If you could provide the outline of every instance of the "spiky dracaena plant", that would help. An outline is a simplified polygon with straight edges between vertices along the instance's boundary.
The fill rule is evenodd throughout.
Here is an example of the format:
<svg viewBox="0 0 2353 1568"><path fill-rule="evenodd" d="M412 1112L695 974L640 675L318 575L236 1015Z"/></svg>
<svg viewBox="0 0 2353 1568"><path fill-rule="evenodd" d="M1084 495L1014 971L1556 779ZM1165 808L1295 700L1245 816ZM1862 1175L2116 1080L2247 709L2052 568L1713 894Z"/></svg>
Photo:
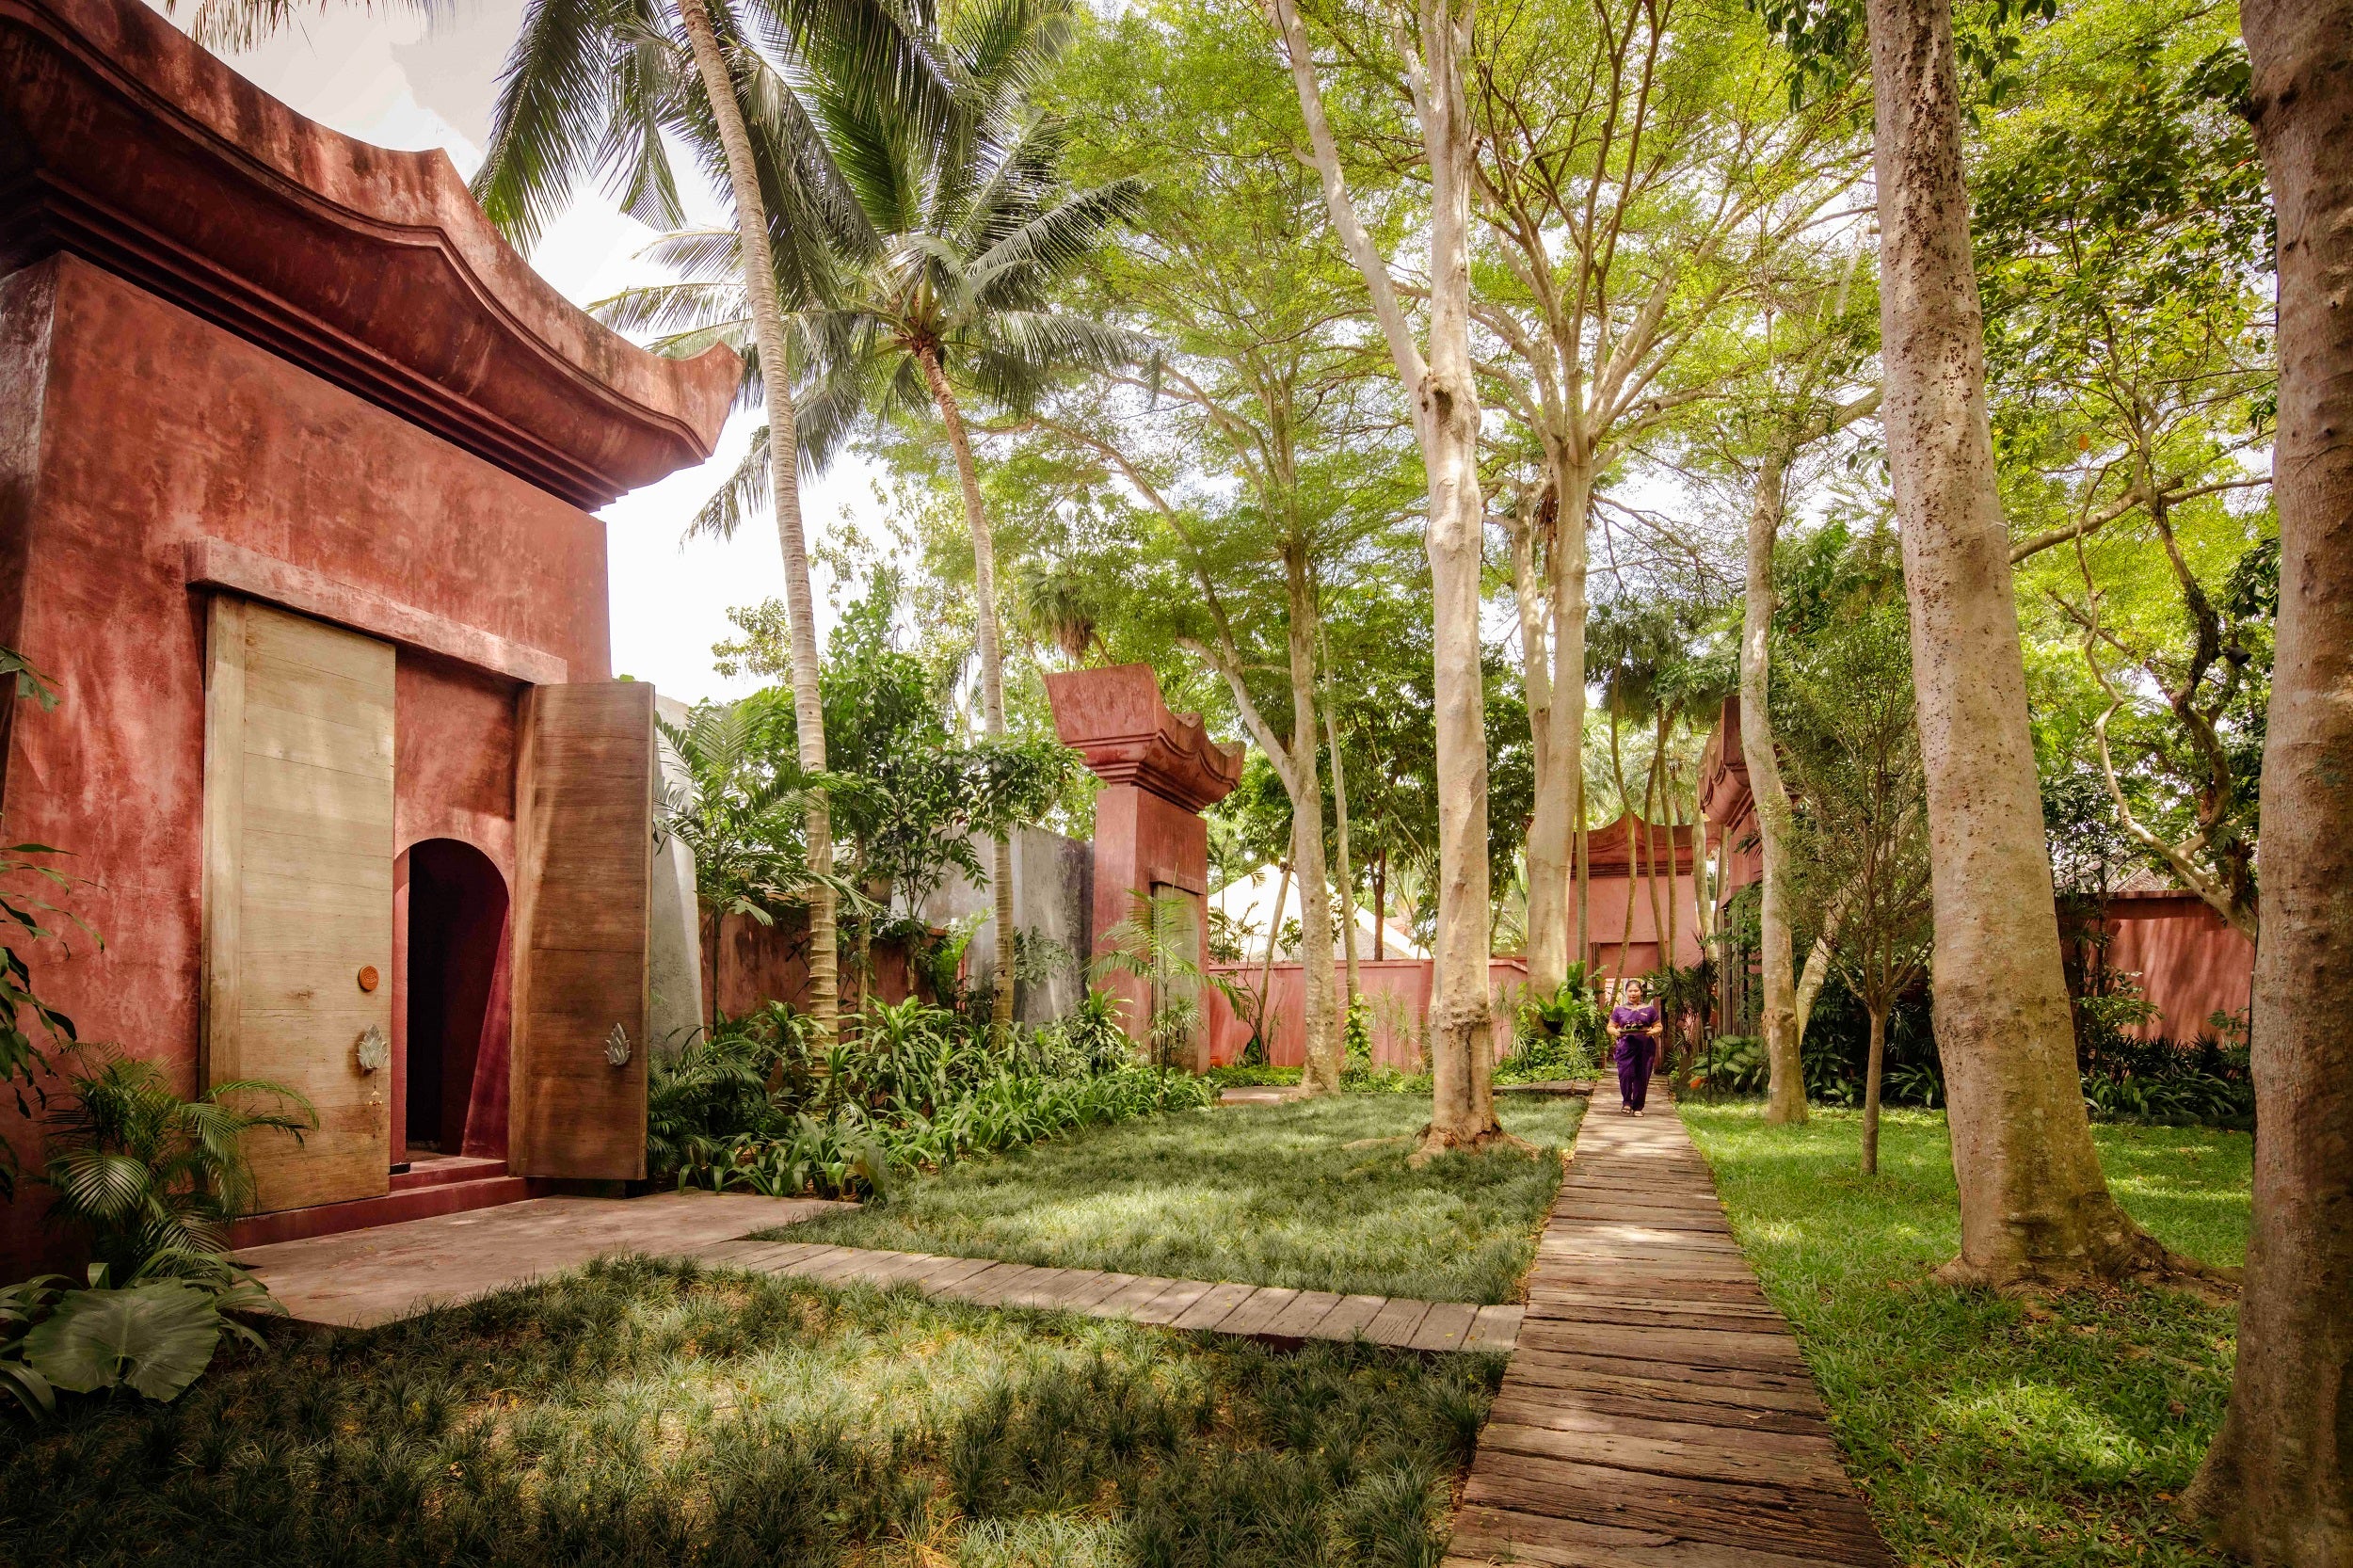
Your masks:
<svg viewBox="0 0 2353 1568"><path fill-rule="evenodd" d="M1032 92L1067 40L1068 0L972 0L945 13L934 40L938 64L958 85L947 112L926 122L862 87L863 58L847 52L808 54L809 105L875 243L846 268L839 292L802 319L814 385L798 410L808 443L824 452L865 421L936 416L956 464L975 559L979 673L984 730L993 737L1006 730L994 544L965 421L965 400L1018 413L1063 376L1140 360L1150 350L1136 335L1053 308L1055 296L1138 203L1142 186L1131 180L1074 193L1061 180L1062 127L1033 105ZM600 312L616 327L666 327L682 344L701 334L741 334L750 296L737 277L749 277L732 234L706 231L678 234L653 253L689 272L688 283L619 295ZM993 871L998 945L994 1016L1000 1027L1011 1020L1015 954L1009 843L997 840ZM774 468L764 440L697 522L722 534L763 499Z"/></svg>
<svg viewBox="0 0 2353 1568"><path fill-rule="evenodd" d="M312 1102L293 1089L263 1080L233 1080L214 1085L193 1099L182 1097L153 1064L98 1048L83 1048L67 1076L72 1092L55 1102L47 1125L43 1179L54 1191L50 1219L88 1230L95 1257L118 1283L158 1274L224 1279L228 1224L251 1207L255 1186L244 1145L255 1134L283 1133L298 1139L318 1125Z"/></svg>

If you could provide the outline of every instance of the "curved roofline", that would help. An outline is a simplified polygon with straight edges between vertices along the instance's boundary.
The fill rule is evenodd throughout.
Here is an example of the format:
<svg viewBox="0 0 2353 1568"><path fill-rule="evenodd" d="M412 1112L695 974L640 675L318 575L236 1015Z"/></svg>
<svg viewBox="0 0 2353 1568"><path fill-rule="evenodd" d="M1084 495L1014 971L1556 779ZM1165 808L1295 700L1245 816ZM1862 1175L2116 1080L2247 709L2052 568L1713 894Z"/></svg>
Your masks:
<svg viewBox="0 0 2353 1568"><path fill-rule="evenodd" d="M136 0L0 0L0 271L63 249L139 284L570 501L588 507L710 456L741 380L740 361L723 346L680 361L648 353L595 321L539 278L489 223L445 153L383 150L318 125L261 90Z"/></svg>

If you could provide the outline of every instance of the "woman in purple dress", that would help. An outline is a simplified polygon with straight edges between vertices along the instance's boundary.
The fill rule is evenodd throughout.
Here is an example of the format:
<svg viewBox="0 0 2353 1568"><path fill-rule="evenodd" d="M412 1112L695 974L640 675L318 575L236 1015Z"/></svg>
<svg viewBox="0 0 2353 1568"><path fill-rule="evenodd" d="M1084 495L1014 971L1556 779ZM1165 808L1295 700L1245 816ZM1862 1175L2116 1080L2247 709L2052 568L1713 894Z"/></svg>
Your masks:
<svg viewBox="0 0 2353 1568"><path fill-rule="evenodd" d="M1622 992L1622 999L1609 1015L1609 1027L1616 1036L1614 1056L1625 1114L1641 1114L1646 1102L1647 1087L1657 1058L1657 1032L1662 1019L1659 1006L1645 1003L1642 984L1638 980L1627 982Z"/></svg>

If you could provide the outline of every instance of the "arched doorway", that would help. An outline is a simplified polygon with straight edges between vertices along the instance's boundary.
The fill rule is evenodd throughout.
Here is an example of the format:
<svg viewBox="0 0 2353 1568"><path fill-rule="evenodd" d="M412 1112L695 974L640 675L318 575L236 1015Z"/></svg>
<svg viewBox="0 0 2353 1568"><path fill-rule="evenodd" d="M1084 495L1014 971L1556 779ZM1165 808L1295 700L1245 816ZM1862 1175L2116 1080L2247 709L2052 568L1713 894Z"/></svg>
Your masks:
<svg viewBox="0 0 2353 1568"><path fill-rule="evenodd" d="M478 1064L503 1074L505 1062L481 1063L486 1032L503 1046L505 1021L489 1017L494 1000L503 1008L505 1000L498 971L508 903L507 888L498 869L483 852L457 840L430 838L406 851L406 968L403 1004L405 1071L401 1103L408 1158L457 1155L494 1129L469 1128ZM504 1128L490 1141L504 1148Z"/></svg>

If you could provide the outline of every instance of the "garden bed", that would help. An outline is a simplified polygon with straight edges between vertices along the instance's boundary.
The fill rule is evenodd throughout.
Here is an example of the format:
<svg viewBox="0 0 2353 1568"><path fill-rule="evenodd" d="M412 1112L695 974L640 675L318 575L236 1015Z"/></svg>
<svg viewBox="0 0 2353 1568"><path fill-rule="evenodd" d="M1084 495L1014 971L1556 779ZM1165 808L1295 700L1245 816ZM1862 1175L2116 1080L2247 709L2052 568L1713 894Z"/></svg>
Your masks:
<svg viewBox="0 0 2353 1568"><path fill-rule="evenodd" d="M1514 1301L1561 1172L1557 1156L1535 1160L1509 1153L1445 1156L1417 1169L1407 1162L1429 1106L1409 1096L1370 1094L1174 1115L1085 1129L904 1185L886 1206L793 1225L790 1240L1144 1274L1460 1302ZM1583 1108L1577 1101L1533 1098L1502 1107L1506 1128L1555 1152L1571 1143Z"/></svg>
<svg viewBox="0 0 2353 1568"><path fill-rule="evenodd" d="M1435 1561L1449 1505L1501 1372L1499 1356L1423 1357L1340 1344L1277 1355L1257 1346L1058 1315L1002 1311L637 1260L609 1263L378 1331L300 1336L280 1329L271 1352L230 1352L175 1405L76 1400L54 1421L0 1420L0 1560L24 1564L707 1564L1225 1565Z"/></svg>
<svg viewBox="0 0 2353 1568"><path fill-rule="evenodd" d="M2034 1303L1931 1285L1927 1273L1959 1251L1959 1217L1945 1120L1941 1112L1890 1112L1882 1128L1881 1177L1858 1175L1859 1116L1817 1110L1804 1128L1767 1128L1759 1106L1685 1107L1682 1113L1709 1160L1734 1226L1769 1297L1790 1319L1826 1399L1845 1455L1897 1559L1909 1564L2134 1564L2137 1568L2221 1563L2171 1512L2219 1422L2229 1387L2234 1333L2233 1311L2167 1290L2073 1291ZM2134 1217L2170 1246L2213 1264L2240 1263L2248 1226L2250 1138L2201 1129L2098 1128L2094 1133L2114 1191Z"/></svg>

